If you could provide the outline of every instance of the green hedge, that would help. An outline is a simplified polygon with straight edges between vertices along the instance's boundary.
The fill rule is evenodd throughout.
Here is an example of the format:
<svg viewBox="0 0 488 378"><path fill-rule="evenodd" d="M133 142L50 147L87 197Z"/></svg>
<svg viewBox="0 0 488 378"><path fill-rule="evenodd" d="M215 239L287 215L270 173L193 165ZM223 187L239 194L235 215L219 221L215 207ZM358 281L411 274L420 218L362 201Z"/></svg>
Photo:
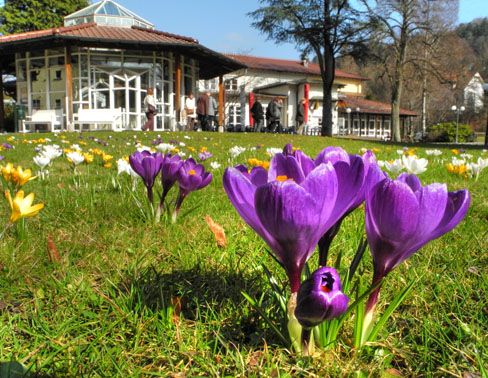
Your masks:
<svg viewBox="0 0 488 378"><path fill-rule="evenodd" d="M427 129L428 134L427 139L434 142L454 142L456 134L456 122L448 122L429 126ZM473 131L470 125L460 123L458 126L458 142L471 142L473 138Z"/></svg>

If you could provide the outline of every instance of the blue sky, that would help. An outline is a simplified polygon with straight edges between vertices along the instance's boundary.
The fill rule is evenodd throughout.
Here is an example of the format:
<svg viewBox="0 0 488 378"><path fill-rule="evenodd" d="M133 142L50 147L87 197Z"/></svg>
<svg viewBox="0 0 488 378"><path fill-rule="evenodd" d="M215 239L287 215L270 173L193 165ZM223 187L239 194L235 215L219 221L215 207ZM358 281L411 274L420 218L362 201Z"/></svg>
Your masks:
<svg viewBox="0 0 488 378"><path fill-rule="evenodd" d="M292 44L276 45L273 41L269 41L250 25L253 20L245 14L259 8L260 4L258 0L182 0L178 1L170 0L115 0L116 2L155 24L156 29L199 39L200 43L212 49L220 52L243 53L258 56L289 59L298 59L300 54ZM458 21L461 23L470 21L478 17L488 16L488 0L460 0L460 7Z"/></svg>
<svg viewBox="0 0 488 378"><path fill-rule="evenodd" d="M155 29L199 39L200 43L207 47L220 52L241 53L266 57L290 59L298 59L300 54L292 44L276 45L273 41L269 41L249 24L253 21L245 14L259 8L260 4L258 0L165 0L114 0L118 3L154 24ZM468 22L478 17L488 16L487 9L488 0L460 0L460 8L458 21L461 23ZM1 5L4 0L0 0Z"/></svg>

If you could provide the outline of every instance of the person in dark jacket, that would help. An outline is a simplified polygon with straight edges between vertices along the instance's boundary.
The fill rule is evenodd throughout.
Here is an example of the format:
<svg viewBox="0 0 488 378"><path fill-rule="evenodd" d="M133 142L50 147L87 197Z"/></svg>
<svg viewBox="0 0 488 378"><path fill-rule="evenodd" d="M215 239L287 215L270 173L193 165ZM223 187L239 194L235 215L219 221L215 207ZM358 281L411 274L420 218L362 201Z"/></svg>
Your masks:
<svg viewBox="0 0 488 378"><path fill-rule="evenodd" d="M212 97L210 92L207 92L207 96L209 97L209 104L207 117L207 121L208 131L214 131L214 123L215 117L218 112L218 104L214 97Z"/></svg>
<svg viewBox="0 0 488 378"><path fill-rule="evenodd" d="M207 119L209 107L209 97L206 92L201 92L197 100L196 107L196 111L198 118L199 123L202 130L203 131L207 131Z"/></svg>
<svg viewBox="0 0 488 378"><path fill-rule="evenodd" d="M268 111L270 116L268 126L268 130L272 133L277 132L282 133L281 119L282 109L283 108L282 99L276 97L268 104L267 115Z"/></svg>
<svg viewBox="0 0 488 378"><path fill-rule="evenodd" d="M259 96L256 99L256 100L250 110L254 121L254 131L257 132L261 132L263 128L264 124L264 116L263 107L261 102L263 97Z"/></svg>
<svg viewBox="0 0 488 378"><path fill-rule="evenodd" d="M299 103L297 109L296 116L296 120L298 125L297 134L302 135L303 135L304 130L305 126L305 109L306 99L302 98Z"/></svg>

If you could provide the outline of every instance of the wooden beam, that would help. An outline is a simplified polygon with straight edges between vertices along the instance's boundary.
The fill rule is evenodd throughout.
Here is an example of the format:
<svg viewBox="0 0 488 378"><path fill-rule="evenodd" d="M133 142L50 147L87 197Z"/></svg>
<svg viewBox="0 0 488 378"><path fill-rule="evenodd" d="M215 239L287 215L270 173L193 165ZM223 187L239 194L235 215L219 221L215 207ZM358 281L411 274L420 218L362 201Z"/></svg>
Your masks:
<svg viewBox="0 0 488 378"><path fill-rule="evenodd" d="M71 125L73 121L73 99L72 70L71 47L67 45L66 50L66 60L65 64L66 72L66 82L67 104L67 120L69 125Z"/></svg>
<svg viewBox="0 0 488 378"><path fill-rule="evenodd" d="M176 54L175 59L176 72L175 73L175 103L176 119L178 122L180 121L181 109L181 58L180 54Z"/></svg>
<svg viewBox="0 0 488 378"><path fill-rule="evenodd" d="M224 114L224 90L223 79L223 75L220 75L219 78L219 126L224 126L225 119Z"/></svg>

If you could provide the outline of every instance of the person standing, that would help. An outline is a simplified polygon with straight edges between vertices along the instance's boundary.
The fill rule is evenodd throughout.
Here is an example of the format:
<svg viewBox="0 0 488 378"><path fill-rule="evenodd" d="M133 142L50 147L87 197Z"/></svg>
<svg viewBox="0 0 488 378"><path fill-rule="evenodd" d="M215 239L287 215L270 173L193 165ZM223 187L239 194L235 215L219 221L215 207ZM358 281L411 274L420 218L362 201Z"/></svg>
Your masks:
<svg viewBox="0 0 488 378"><path fill-rule="evenodd" d="M264 116L263 107L261 101L262 101L262 97L261 96L257 96L256 100L250 110L254 121L254 131L257 132L261 132L264 125Z"/></svg>
<svg viewBox="0 0 488 378"><path fill-rule="evenodd" d="M144 125L142 129L145 131L153 131L154 129L154 117L157 113L156 109L156 105L154 97L154 93L153 88L148 88L147 93L144 99L144 107L146 110L147 121Z"/></svg>
<svg viewBox="0 0 488 378"><path fill-rule="evenodd" d="M191 131L194 129L194 125L196 117L195 106L195 101L194 94L190 93L188 97L186 98L185 103L185 111L187 119L187 124L186 131Z"/></svg>
<svg viewBox="0 0 488 378"><path fill-rule="evenodd" d="M305 109L306 99L302 98L299 103L298 105L295 119L296 119L298 127L297 132L297 134L302 135L303 135L304 130L305 126Z"/></svg>
<svg viewBox="0 0 488 378"><path fill-rule="evenodd" d="M273 133L276 132L282 133L281 118L283 104L282 103L282 99L280 98L275 98L271 101L269 105L268 104L270 115L270 120L269 131Z"/></svg>
<svg viewBox="0 0 488 378"><path fill-rule="evenodd" d="M199 123L202 131L207 131L207 119L209 107L209 97L206 92L201 92L197 100L196 107L196 111L198 118Z"/></svg>
<svg viewBox="0 0 488 378"><path fill-rule="evenodd" d="M209 131L214 131L214 129L213 129L215 117L218 112L218 104L214 97L211 96L210 92L207 92L207 96L209 97L209 105L207 119L208 117L208 125Z"/></svg>

